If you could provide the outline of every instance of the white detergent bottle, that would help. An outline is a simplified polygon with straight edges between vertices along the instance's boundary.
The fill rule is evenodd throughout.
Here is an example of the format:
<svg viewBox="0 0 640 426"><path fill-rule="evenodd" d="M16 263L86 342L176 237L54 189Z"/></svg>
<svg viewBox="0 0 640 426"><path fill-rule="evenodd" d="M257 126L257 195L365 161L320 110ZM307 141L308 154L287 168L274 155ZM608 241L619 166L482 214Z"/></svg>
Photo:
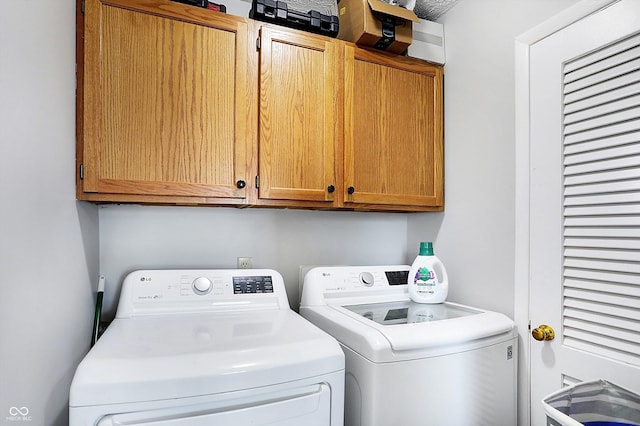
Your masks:
<svg viewBox="0 0 640 426"><path fill-rule="evenodd" d="M408 277L408 290L410 298L415 302L420 303L441 303L445 301L448 293L448 278L446 270L442 262L433 254L433 246L431 242L421 242L419 254L414 261L410 269Z"/></svg>

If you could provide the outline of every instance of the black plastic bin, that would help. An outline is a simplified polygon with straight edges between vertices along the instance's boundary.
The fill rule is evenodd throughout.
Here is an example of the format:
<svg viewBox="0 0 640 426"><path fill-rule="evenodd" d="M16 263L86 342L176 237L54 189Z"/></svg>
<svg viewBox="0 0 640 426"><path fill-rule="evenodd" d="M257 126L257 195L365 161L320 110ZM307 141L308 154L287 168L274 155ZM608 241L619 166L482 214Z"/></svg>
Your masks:
<svg viewBox="0 0 640 426"><path fill-rule="evenodd" d="M253 0L251 9L249 15L250 18L266 22L274 23L283 26L302 30L335 38L338 34L339 30L339 21L338 16L330 15L326 15L314 10L303 13L295 10L289 9L286 2L274 0Z"/></svg>
<svg viewBox="0 0 640 426"><path fill-rule="evenodd" d="M640 395L604 380L595 380L597 381L582 382L562 389L544 398L542 402L547 416L547 425L554 426L640 426Z"/></svg>

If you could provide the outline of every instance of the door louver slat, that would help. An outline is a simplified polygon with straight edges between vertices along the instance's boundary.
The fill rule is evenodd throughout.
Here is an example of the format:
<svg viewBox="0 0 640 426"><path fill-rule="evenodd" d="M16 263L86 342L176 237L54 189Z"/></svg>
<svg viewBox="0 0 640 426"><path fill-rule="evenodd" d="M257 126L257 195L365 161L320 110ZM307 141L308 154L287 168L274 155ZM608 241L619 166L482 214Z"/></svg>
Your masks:
<svg viewBox="0 0 640 426"><path fill-rule="evenodd" d="M594 74L587 75L587 76L573 82L566 84L564 92L565 94L572 93L608 80L614 79L621 76L629 74L640 67L640 59L634 59L628 62L621 60L620 63L610 67L602 69Z"/></svg>
<svg viewBox="0 0 640 426"><path fill-rule="evenodd" d="M617 56L621 52L631 49L636 49L640 44L640 35L635 35L619 41L613 45L604 47L583 57L577 58L564 65L564 70L566 81L572 81L576 79L576 76L581 76L579 70L587 68L590 64L601 62L613 56Z"/></svg>
<svg viewBox="0 0 640 426"><path fill-rule="evenodd" d="M564 226L570 227L571 226L640 226L640 217L634 217L636 216L628 217L623 216L621 217L579 217L569 218L565 217Z"/></svg>
<svg viewBox="0 0 640 426"><path fill-rule="evenodd" d="M576 195L597 194L617 192L623 192L636 191L640 190L640 180L636 180L634 181L610 182L589 184L587 185L576 185L565 188L564 195L568 197Z"/></svg>
<svg viewBox="0 0 640 426"><path fill-rule="evenodd" d="M595 291L602 291L606 293L620 294L624 294L635 297L640 297L640 288L632 285L628 285L620 283L607 283L599 281L567 278L565 281L565 288L588 290Z"/></svg>
<svg viewBox="0 0 640 426"><path fill-rule="evenodd" d="M579 164L565 167L565 175L570 176L575 174L596 173L611 170L631 168L636 165L640 164L640 155L630 155L622 158L610 159L605 158L600 161L595 161L588 163Z"/></svg>
<svg viewBox="0 0 640 426"><path fill-rule="evenodd" d="M567 307L564 311L564 315L568 318L573 318L603 325L612 328L619 328L633 331L637 326L637 322L630 319L623 318L616 316L603 315L598 313Z"/></svg>
<svg viewBox="0 0 640 426"><path fill-rule="evenodd" d="M588 279L597 281L614 282L633 285L640 285L640 280L632 274L618 274L605 271L598 271L590 270L590 271L565 268L565 278L577 278ZM640 301L636 301L632 306L637 306L640 302ZM604 297L601 293L598 297ZM595 299L599 301L603 299L597 298Z"/></svg>
<svg viewBox="0 0 640 426"><path fill-rule="evenodd" d="M606 105L619 99L634 95L640 94L640 82L639 82L615 89L609 90L598 95L587 97L586 99L576 100L564 107L564 113L569 114L593 108L597 108L598 105L605 105L605 108L609 108ZM565 117L566 120L574 121L578 116L574 117ZM598 112L603 111L600 108Z"/></svg>
<svg viewBox="0 0 640 426"><path fill-rule="evenodd" d="M564 253L565 258L578 257L593 259L610 259L624 261L637 261L637 254L633 251L609 250L585 248L581 247L579 248L565 248Z"/></svg>
<svg viewBox="0 0 640 426"><path fill-rule="evenodd" d="M605 307L608 305L618 307L624 307L632 309L636 307L639 299L625 295L618 295L607 293L600 291L591 291L566 288L564 293L564 297L578 299L587 301L594 300L596 297L601 307ZM607 314L607 309L603 309L602 312ZM640 313L637 317L640 319Z"/></svg>
<svg viewBox="0 0 640 426"><path fill-rule="evenodd" d="M570 187L574 185L591 183L602 182L613 182L625 180L640 179L640 169L636 168L628 168L630 169L613 170L603 173L594 173L572 176L565 176L565 186Z"/></svg>
<svg viewBox="0 0 640 426"><path fill-rule="evenodd" d="M608 194L587 196L589 195L581 196L577 196L565 199L565 206L576 206L580 205L582 206L598 204L610 204L630 202L640 202L640 193L627 194L623 193L621 194Z"/></svg>
<svg viewBox="0 0 640 426"><path fill-rule="evenodd" d="M633 338L635 337L633 332L622 329L613 328L604 326L599 323L586 321L582 321L575 319L569 319L564 322L565 327L577 330L588 329L593 333L605 336L601 341L606 341L610 338L611 339L619 340L630 343L625 343L626 348L631 351L638 347L637 342L634 346Z"/></svg>
<svg viewBox="0 0 640 426"><path fill-rule="evenodd" d="M640 154L640 146L633 144L622 146L610 146L607 148L599 148L595 150L591 150L584 152L576 152L569 154L571 156L565 159L565 165L571 165L575 164L601 160L602 159L608 159L622 157L636 154ZM567 155L566 151L564 155Z"/></svg>
<svg viewBox="0 0 640 426"><path fill-rule="evenodd" d="M604 309L601 303L595 301L591 302L583 300L565 298L564 306L567 307L589 311L604 316L615 316L623 318L628 318L635 321L640 321L640 314L637 309L617 306L610 306L606 309Z"/></svg>
<svg viewBox="0 0 640 426"><path fill-rule="evenodd" d="M608 335L601 335L580 329L576 329L567 327L566 334L566 338L578 340L585 342L591 340L591 345L599 346L603 349L603 353L610 351L614 348L616 348L616 354L620 353L621 355L626 354L629 358L634 357L640 348L640 345L625 340L612 338ZM591 328L587 326L586 328Z"/></svg>
<svg viewBox="0 0 640 426"><path fill-rule="evenodd" d="M628 74L624 74L616 78L613 78L572 93L565 94L565 106L567 106L574 102L575 102L585 99L589 99L592 107L595 103L592 97L603 94L608 95L609 93L613 93L618 89L625 88L628 86L638 83L640 80L640 75L637 73L632 73Z"/></svg>
<svg viewBox="0 0 640 426"><path fill-rule="evenodd" d="M565 208L565 216L575 216L584 215L588 216L601 215L612 215L635 214L640 214L640 204L633 205L614 205L608 206L608 205L585 207L569 207Z"/></svg>
<svg viewBox="0 0 640 426"><path fill-rule="evenodd" d="M577 134L572 134L565 136L564 144L580 143L587 141L624 133L636 131L640 126L640 119L628 122L614 123L608 126L590 130Z"/></svg>
<svg viewBox="0 0 640 426"><path fill-rule="evenodd" d="M562 337L564 345L630 364L640 365L640 34L564 64L563 149L564 178L563 199L563 322Z"/></svg>
<svg viewBox="0 0 640 426"><path fill-rule="evenodd" d="M640 139L640 132L630 132L632 133L627 133L599 139L572 145L565 146L564 151L564 155L571 156L574 154L578 154L589 153L597 150L617 147L634 144L636 142Z"/></svg>
<svg viewBox="0 0 640 426"><path fill-rule="evenodd" d="M564 264L565 268L578 268L586 270L600 270L614 272L631 273L640 274L640 263L636 264L631 264L628 262L613 262L599 261L588 259L587 260L581 259L567 259ZM565 276L573 276L568 270Z"/></svg>
<svg viewBox="0 0 640 426"><path fill-rule="evenodd" d="M565 126L572 124L576 124L587 121L594 128L598 119L605 120L609 119L608 115L622 111L627 111L637 105L640 105L640 95L637 95L614 101L606 99L604 104L580 111L569 113L565 110L565 114L569 114L571 115L565 115L564 122ZM574 132L576 130L565 129L566 134ZM607 93L612 99L616 99L613 94Z"/></svg>
<svg viewBox="0 0 640 426"><path fill-rule="evenodd" d="M628 108L627 109L615 110L604 115L598 116L594 113L592 117L585 117L590 110L585 110L582 114L576 113L576 115L581 115L584 117L576 117L573 119L567 118L565 121L564 134L568 135L586 131L587 130L598 129L604 126L610 127L611 123L620 123L635 119L640 115L640 107ZM636 99L633 105L638 105L640 102ZM609 105L612 109L616 105L610 104ZM628 99L627 102L633 102L633 99ZM618 108L623 108L624 105L618 105ZM577 118L581 118L579 122Z"/></svg>
<svg viewBox="0 0 640 426"><path fill-rule="evenodd" d="M640 229L634 228L606 228L584 227L573 227L571 228L566 228L564 235L568 237L574 236L581 237L603 237L626 238L640 238Z"/></svg>

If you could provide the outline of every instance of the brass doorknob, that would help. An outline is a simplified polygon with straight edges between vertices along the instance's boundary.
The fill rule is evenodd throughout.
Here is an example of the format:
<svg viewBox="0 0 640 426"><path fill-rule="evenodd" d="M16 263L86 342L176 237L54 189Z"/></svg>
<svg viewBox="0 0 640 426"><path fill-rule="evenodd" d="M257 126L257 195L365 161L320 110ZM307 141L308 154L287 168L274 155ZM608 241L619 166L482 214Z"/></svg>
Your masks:
<svg viewBox="0 0 640 426"><path fill-rule="evenodd" d="M547 325L541 325L534 329L533 329L531 333L534 339L538 341L543 341L547 340L549 341L554 339L555 335L553 328Z"/></svg>

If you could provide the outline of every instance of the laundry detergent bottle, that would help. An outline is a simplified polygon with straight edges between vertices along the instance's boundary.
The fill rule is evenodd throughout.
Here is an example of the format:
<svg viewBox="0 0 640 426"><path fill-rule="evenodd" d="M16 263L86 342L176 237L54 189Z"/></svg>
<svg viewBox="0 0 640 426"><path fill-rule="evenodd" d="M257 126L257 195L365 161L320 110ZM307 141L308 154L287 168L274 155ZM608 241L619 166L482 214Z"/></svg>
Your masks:
<svg viewBox="0 0 640 426"><path fill-rule="evenodd" d="M434 255L432 242L421 242L419 254L414 261L410 269L408 277L408 290L410 298L415 302L420 303L441 303L445 301L448 293L448 278L446 270L442 262Z"/></svg>

